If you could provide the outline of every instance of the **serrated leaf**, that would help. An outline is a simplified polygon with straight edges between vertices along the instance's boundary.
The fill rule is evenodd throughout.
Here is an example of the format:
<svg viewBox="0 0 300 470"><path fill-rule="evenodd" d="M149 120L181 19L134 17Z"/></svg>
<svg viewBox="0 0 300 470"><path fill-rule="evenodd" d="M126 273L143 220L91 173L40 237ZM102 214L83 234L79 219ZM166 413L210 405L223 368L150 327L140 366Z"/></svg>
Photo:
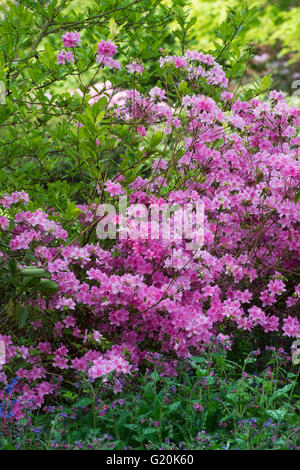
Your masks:
<svg viewBox="0 0 300 470"><path fill-rule="evenodd" d="M20 270L20 275L24 277L45 278L50 278L51 276L49 272L42 268L38 268L34 266L30 266Z"/></svg>

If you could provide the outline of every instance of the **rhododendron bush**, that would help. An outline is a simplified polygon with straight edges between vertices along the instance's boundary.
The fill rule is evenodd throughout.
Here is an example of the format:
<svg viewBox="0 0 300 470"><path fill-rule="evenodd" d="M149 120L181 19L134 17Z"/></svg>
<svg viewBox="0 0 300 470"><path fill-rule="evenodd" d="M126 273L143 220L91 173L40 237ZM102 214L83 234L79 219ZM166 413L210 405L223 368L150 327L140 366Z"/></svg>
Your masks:
<svg viewBox="0 0 300 470"><path fill-rule="evenodd" d="M233 93L225 70L212 55L188 49L182 55L162 53L157 63L148 63L140 57L120 60L118 43L101 37L95 47L83 39L79 31L66 31L53 57L58 68L64 68L64 73L80 70L80 56L84 48L103 81L77 85L69 94L80 109L63 129L62 145L69 145L77 170L76 191L69 192L70 202L66 210L46 199L43 207L34 187L2 191L0 197L1 314L0 339L5 345L5 361L0 367L0 415L4 421L23 418L27 410L39 408L67 382L73 383L83 378L93 383L100 381L116 390L121 389L125 379L160 357L164 375L175 374L178 361L212 347L229 349L238 335L255 335L268 344L269 338L286 338L289 344L300 335L299 309L300 305L299 263L300 259L300 204L296 203L300 185L299 136L300 110L288 105L283 92L272 90L264 101L254 97L247 101ZM149 232L148 216L141 220L139 211L197 204L203 208L203 239L200 245L196 229L178 238L158 225L156 234ZM117 217L106 217L102 232L99 228L109 203L116 211ZM122 197L128 200L125 222L117 210ZM64 97L49 96L49 107L59 108ZM157 78L150 83L144 78L147 68L156 69ZM113 71L122 73L125 86L114 80ZM170 214L170 224L176 232L176 214ZM113 236L105 236L108 225L113 225ZM81 159L81 149L87 158Z"/></svg>

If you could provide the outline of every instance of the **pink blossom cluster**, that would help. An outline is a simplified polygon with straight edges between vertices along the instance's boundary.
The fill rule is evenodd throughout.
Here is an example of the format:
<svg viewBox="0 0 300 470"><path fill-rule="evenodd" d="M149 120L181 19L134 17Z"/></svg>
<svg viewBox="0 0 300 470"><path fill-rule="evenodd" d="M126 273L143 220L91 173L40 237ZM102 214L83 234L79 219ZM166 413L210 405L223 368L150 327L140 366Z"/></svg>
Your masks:
<svg viewBox="0 0 300 470"><path fill-rule="evenodd" d="M49 219L48 215L40 210L36 210L35 212L25 211L19 211L14 218L17 225L10 240L10 249L14 251L27 249L34 241L38 241L40 243L49 243L52 239L60 240L58 239L65 240L69 234L62 228L61 224Z"/></svg>
<svg viewBox="0 0 300 470"><path fill-rule="evenodd" d="M195 50L191 51L187 50L184 56L168 56L160 58L160 65L161 67L173 65L177 69L184 72L189 81L195 81L201 78L205 79L210 85L219 86L226 88L228 87L228 80L222 68L211 55Z"/></svg>
<svg viewBox="0 0 300 470"><path fill-rule="evenodd" d="M107 66L112 69L120 70L121 69L121 65L119 61L114 59L110 57L102 56L98 54L96 60L96 62L100 64L101 65Z"/></svg>
<svg viewBox="0 0 300 470"><path fill-rule="evenodd" d="M99 357L93 361L92 365L88 371L89 377L93 380L101 377L105 377L112 373L119 374L127 374L131 372L132 367L126 359L117 351L112 350L104 355Z"/></svg>
<svg viewBox="0 0 300 470"><path fill-rule="evenodd" d="M62 37L63 45L68 48L75 47L81 42L80 34L76 31L74 32L66 32Z"/></svg>
<svg viewBox="0 0 300 470"><path fill-rule="evenodd" d="M74 57L72 51L65 51L61 50L57 55L57 65L64 64L67 62L74 62Z"/></svg>
<svg viewBox="0 0 300 470"><path fill-rule="evenodd" d="M174 111L164 100L163 102L164 95L156 90L150 90L149 95L144 96L136 89L126 90L126 95L125 104L117 109L117 115L127 120L140 121L146 123L148 125L157 122L163 122L168 126L172 126L172 123L176 128L176 124L179 120L174 123L173 116ZM153 99L154 96L160 99Z"/></svg>
<svg viewBox="0 0 300 470"><path fill-rule="evenodd" d="M126 65L126 67L130 73L139 73L141 76L144 70L144 66L141 62L133 61L132 62Z"/></svg>
<svg viewBox="0 0 300 470"><path fill-rule="evenodd" d="M97 52L100 56L105 57L112 57L116 54L117 50L117 45L109 40L108 41L102 40L101 39L100 43L97 44Z"/></svg>
<svg viewBox="0 0 300 470"><path fill-rule="evenodd" d="M97 53L96 62L100 64L101 65L107 66L110 68L119 70L121 68L121 64L117 60L113 59L113 57L116 53L117 52L117 48L116 44L109 40L108 41L102 40L97 45Z"/></svg>
<svg viewBox="0 0 300 470"><path fill-rule="evenodd" d="M73 48L80 44L81 40L80 34L76 31L74 32L68 32L63 35L62 38L63 43L64 47L69 48ZM68 62L74 62L74 56L72 52L73 51L65 51L61 50L57 55L57 65L64 64Z"/></svg>
<svg viewBox="0 0 300 470"><path fill-rule="evenodd" d="M20 202L24 202L25 204L29 202L29 197L27 193L23 190L21 191L16 191L9 195L5 195L0 198L0 205L4 207L5 208L10 208L11 205Z"/></svg>

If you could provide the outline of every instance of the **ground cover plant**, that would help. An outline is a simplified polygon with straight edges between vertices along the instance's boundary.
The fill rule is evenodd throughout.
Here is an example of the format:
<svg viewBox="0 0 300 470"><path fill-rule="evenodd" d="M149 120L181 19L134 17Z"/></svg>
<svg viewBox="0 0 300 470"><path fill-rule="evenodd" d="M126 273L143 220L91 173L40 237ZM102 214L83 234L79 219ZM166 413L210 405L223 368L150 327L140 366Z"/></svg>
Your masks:
<svg viewBox="0 0 300 470"><path fill-rule="evenodd" d="M0 360L0 447L7 449L299 449L299 417L300 253L300 185L299 138L300 111L281 90L270 89L271 79L267 76L252 86L243 87L245 66L255 53L251 42L237 47L236 38L252 13L244 4L230 14L230 21L214 52L194 49L188 41L196 20L191 20L184 1L164 2L160 1L84 2L80 15L75 1L8 2L2 9L0 58L3 89L0 111L1 154L0 233Z"/></svg>

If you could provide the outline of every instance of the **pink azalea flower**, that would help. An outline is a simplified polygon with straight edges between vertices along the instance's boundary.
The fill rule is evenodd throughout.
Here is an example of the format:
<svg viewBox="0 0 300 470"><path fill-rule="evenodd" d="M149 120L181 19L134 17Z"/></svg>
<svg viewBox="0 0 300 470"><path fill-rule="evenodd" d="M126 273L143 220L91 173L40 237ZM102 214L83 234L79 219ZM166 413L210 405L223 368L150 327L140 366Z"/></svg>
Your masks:
<svg viewBox="0 0 300 470"><path fill-rule="evenodd" d="M109 40L108 41L102 40L101 39L100 43L97 44L97 52L99 56L106 57L113 57L115 54L117 50L117 45Z"/></svg>
<svg viewBox="0 0 300 470"><path fill-rule="evenodd" d="M137 132L142 136L146 136L146 128L143 126L139 125L137 128Z"/></svg>
<svg viewBox="0 0 300 470"><path fill-rule="evenodd" d="M110 180L107 180L105 184L105 191L109 193L112 197L119 195L124 194L125 191L119 183L115 183Z"/></svg>
<svg viewBox="0 0 300 470"><path fill-rule="evenodd" d="M81 41L80 34L76 31L74 32L69 32L65 33L62 37L62 39L64 46L68 48L72 47L76 47Z"/></svg>
<svg viewBox="0 0 300 470"><path fill-rule="evenodd" d="M63 51L60 51L57 55L57 64L65 64L65 55Z"/></svg>
<svg viewBox="0 0 300 470"><path fill-rule="evenodd" d="M140 63L133 61L135 62L129 63L131 64L126 65L126 67L130 73L133 73L138 72L141 76L144 70L144 67L142 63Z"/></svg>

